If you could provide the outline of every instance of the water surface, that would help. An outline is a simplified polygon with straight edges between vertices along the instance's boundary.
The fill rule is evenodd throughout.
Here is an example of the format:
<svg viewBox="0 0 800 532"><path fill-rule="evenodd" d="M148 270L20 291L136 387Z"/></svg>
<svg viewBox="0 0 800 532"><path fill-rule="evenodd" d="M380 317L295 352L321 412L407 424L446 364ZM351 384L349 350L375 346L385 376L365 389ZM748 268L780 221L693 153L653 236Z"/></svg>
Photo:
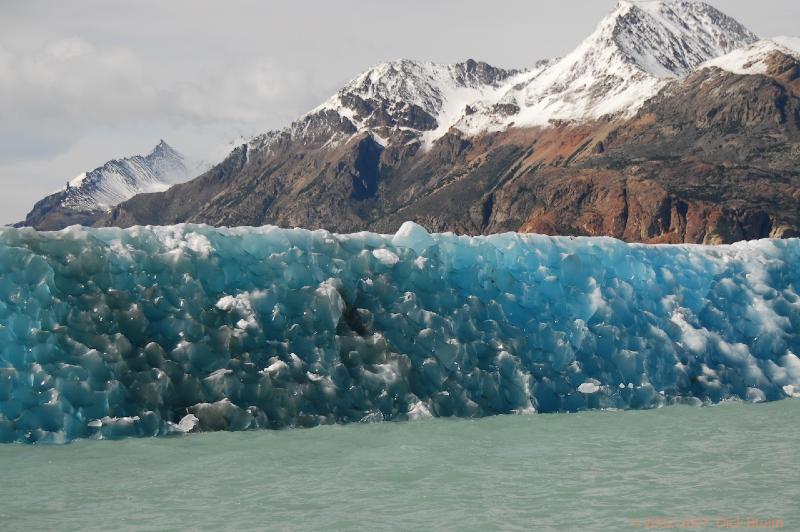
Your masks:
<svg viewBox="0 0 800 532"><path fill-rule="evenodd" d="M178 437L77 442L66 446L0 445L0 528L7 530L171 530L188 529L287 530L493 530L629 530L642 519L708 517L708 529L717 529L716 518L782 518L786 530L800 530L800 456L800 400L755 405L736 403L704 408L672 407L647 411L597 411L569 414L502 416L473 420L438 419L404 423L355 424L279 431L223 432Z"/></svg>

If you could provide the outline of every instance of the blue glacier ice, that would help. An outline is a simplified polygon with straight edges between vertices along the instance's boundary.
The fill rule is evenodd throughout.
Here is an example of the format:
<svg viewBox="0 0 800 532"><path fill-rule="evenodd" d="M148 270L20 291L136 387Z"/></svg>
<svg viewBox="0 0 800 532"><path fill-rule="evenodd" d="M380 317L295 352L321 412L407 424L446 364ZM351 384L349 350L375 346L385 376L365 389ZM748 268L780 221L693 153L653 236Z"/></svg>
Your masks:
<svg viewBox="0 0 800 532"><path fill-rule="evenodd" d="M306 426L343 422L415 419L432 416L481 416L501 413L574 411L591 408L650 408L674 403L705 404L730 399L769 401L800 395L800 240L764 240L717 247L632 245L608 238L550 237L509 233L479 238L429 233L409 222L395 235L360 233L348 235L276 227L222 229L196 225L94 229L74 227L50 233L24 229L0 228L0 442L63 442L78 438L112 438L220 430Z"/></svg>

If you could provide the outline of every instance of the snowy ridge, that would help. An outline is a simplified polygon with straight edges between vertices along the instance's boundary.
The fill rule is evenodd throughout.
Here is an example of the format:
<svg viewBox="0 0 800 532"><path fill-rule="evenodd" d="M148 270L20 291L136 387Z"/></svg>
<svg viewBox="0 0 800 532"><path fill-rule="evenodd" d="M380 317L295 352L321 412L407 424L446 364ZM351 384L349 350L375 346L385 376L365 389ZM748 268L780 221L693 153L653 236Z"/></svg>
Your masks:
<svg viewBox="0 0 800 532"><path fill-rule="evenodd" d="M456 96L463 94L470 95L464 101L470 102L499 86L499 82L508 77L512 73L473 61L449 65L407 60L398 60L381 64L369 69L350 82L337 94L312 112L325 109L339 110L345 114L353 111L343 101L346 97L354 95L366 100L374 99L402 106L411 104L416 105L432 115L437 115Z"/></svg>
<svg viewBox="0 0 800 532"><path fill-rule="evenodd" d="M64 196L61 202L62 206L70 209L90 211L100 209L108 209L140 193L164 191L177 182L189 177L189 169L185 166L184 157L162 140L149 154L144 156L138 155L129 158L115 159L89 172L84 173L73 179L61 192Z"/></svg>
<svg viewBox="0 0 800 532"><path fill-rule="evenodd" d="M368 70L349 83L337 94L309 114L331 110L348 119L359 132L373 128L371 121L376 112L386 111L390 117L400 117L417 107L431 118L427 123L417 124L399 119L398 129L424 130L423 139L429 142L444 135L468 110L468 106L478 105L482 102L495 102L510 84L515 84L525 78L524 73L496 68L484 63L471 60L461 63L450 65L404 60L382 63ZM369 102L374 109L359 109L360 102Z"/></svg>
<svg viewBox="0 0 800 532"><path fill-rule="evenodd" d="M408 60L396 60L377 65L365 71L351 81L336 94L283 130L272 131L256 136L247 143L248 149L269 150L276 143L285 138L304 140L329 136L329 145L336 145L338 140L368 131L378 143L384 144L388 141L381 133L388 135L393 131L401 131L419 135L431 141L444 135L472 106L484 101L496 101L509 85L525 79L521 71L500 69L482 62L472 60L450 65ZM541 69L545 61L538 64L535 70Z"/></svg>
<svg viewBox="0 0 800 532"><path fill-rule="evenodd" d="M795 42L796 48L789 47L793 44L791 39L784 39L785 44L772 40L761 40L722 56L713 59L702 64L701 67L716 67L732 73L745 75L766 74L768 66L765 61L773 54L777 52L800 59L800 39Z"/></svg>

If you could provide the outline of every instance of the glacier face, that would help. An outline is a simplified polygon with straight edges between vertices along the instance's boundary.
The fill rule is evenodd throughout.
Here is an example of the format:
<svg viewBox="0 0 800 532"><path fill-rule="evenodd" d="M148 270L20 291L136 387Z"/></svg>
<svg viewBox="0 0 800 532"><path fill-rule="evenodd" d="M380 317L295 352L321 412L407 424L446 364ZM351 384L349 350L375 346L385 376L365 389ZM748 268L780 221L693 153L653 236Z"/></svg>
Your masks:
<svg viewBox="0 0 800 532"><path fill-rule="evenodd" d="M70 228L56 233L0 228L0 442L62 442L82 437L107 438L263 427L311 426L323 423L404 419L432 416L481 416L501 413L573 411L590 408L646 408L675 403L704 404L734 398L755 401L780 399L800 392L800 240L765 240L718 247L630 245L610 238L577 238L511 234L477 237L431 234L408 222L395 236L364 233L349 235L275 227L221 229L195 225L98 229Z"/></svg>

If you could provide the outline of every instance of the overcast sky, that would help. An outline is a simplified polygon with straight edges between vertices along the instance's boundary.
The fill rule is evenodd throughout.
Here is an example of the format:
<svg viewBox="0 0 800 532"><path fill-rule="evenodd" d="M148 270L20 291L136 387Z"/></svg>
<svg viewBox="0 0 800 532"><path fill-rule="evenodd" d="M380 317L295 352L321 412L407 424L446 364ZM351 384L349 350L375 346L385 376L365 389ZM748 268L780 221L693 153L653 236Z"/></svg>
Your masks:
<svg viewBox="0 0 800 532"><path fill-rule="evenodd" d="M233 139L281 127L330 96L345 82L373 64L401 57L451 63L473 57L502 67L523 67L570 51L614 7L616 0L395 0L284 1L206 0L0 0L0 224L21 220L35 201L63 186L64 182L113 158L148 152L162 138L192 159L216 162L222 157ZM714 0L710 2L764 37L800 34L800 2L793 0Z"/></svg>

